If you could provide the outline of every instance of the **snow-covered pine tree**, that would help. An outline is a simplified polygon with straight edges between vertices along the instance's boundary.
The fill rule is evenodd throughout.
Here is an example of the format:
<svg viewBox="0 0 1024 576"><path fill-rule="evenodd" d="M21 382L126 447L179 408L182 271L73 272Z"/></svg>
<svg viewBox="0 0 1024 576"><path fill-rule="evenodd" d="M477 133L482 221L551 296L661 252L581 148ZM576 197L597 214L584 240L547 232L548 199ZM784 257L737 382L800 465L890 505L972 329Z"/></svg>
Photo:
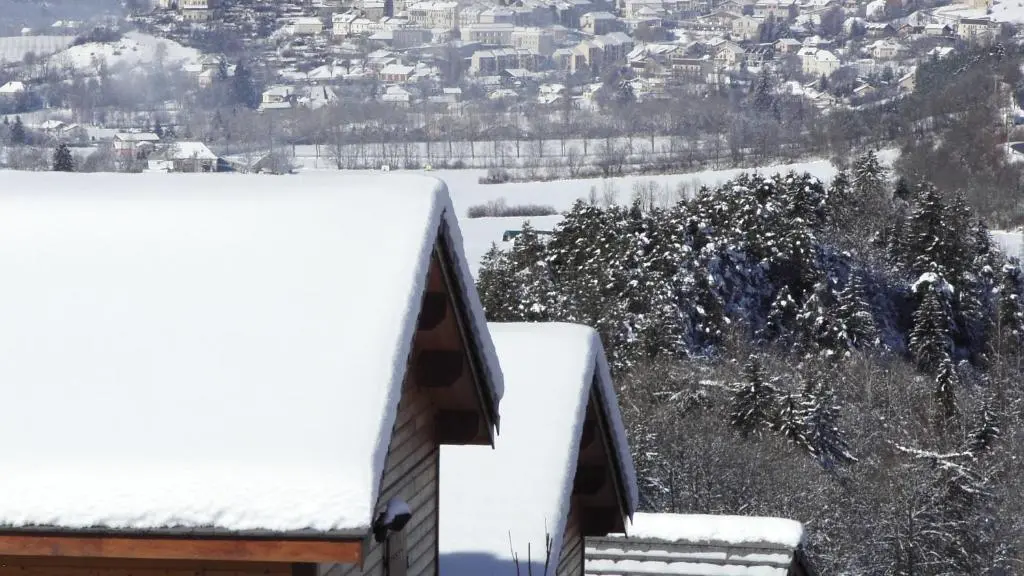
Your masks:
<svg viewBox="0 0 1024 576"><path fill-rule="evenodd" d="M983 453L989 450L1001 435L1000 420L998 415L993 408L991 400L987 397L981 404L979 412L977 426L969 431L966 446L967 450L976 455Z"/></svg>
<svg viewBox="0 0 1024 576"><path fill-rule="evenodd" d="M838 464L849 464L857 462L839 426L839 408L835 404L833 394L819 382L810 382L801 397L802 409L805 416L804 421L806 435L810 452L824 469L831 470Z"/></svg>
<svg viewBox="0 0 1024 576"><path fill-rule="evenodd" d="M509 256L496 245L492 246L482 258L476 285L487 319L496 322L517 320L518 316L510 307L522 297Z"/></svg>
<svg viewBox="0 0 1024 576"><path fill-rule="evenodd" d="M959 384L959 376L955 366L950 358L946 357L939 364L935 380L935 397L937 405L938 423L940 428L947 429L957 419L958 413L956 401L956 389Z"/></svg>
<svg viewBox="0 0 1024 576"><path fill-rule="evenodd" d="M999 284L998 329L1005 344L1012 350L1019 350L1020 343L1024 343L1024 275L1018 263L1012 262L1003 266Z"/></svg>
<svg viewBox="0 0 1024 576"><path fill-rule="evenodd" d="M745 438L751 434L758 435L770 427L774 419L778 397L776 389L768 380L765 375L761 358L753 354L743 368L744 381L736 385L733 392L732 408L730 414L730 423L737 428Z"/></svg>
<svg viewBox="0 0 1024 576"><path fill-rule="evenodd" d="M67 172L75 172L74 159L66 143L61 143L54 151L52 171Z"/></svg>
<svg viewBox="0 0 1024 576"><path fill-rule="evenodd" d="M778 414L772 429L802 450L811 451L807 433L805 407L801 400L791 394L785 394L782 398Z"/></svg>
<svg viewBox="0 0 1024 576"><path fill-rule="evenodd" d="M827 223L834 232L848 231L858 212L859 200L853 189L848 173L844 170L840 170L833 179L828 191L828 195L826 207L826 215Z"/></svg>
<svg viewBox="0 0 1024 576"><path fill-rule="evenodd" d="M973 228L974 214L968 206L962 191L957 191L946 211L945 226L945 237L943 241L943 263L948 272L947 279L951 279L955 286L959 288L964 281L964 277L972 267L974 256L974 246L975 236Z"/></svg>
<svg viewBox="0 0 1024 576"><path fill-rule="evenodd" d="M778 292L771 305L766 320L765 325L761 332L762 337L769 340L776 339L787 339L795 328L799 307L792 297L788 286L783 286Z"/></svg>
<svg viewBox="0 0 1024 576"><path fill-rule="evenodd" d="M916 203L909 220L906 243L906 261L911 267L913 273L918 274L939 270L944 276L948 272L944 269L947 232L946 228L947 210L937 189L930 183L921 183Z"/></svg>
<svg viewBox="0 0 1024 576"><path fill-rule="evenodd" d="M878 337L878 331L871 308L865 297L867 292L863 277L861 273L855 271L850 274L846 287L837 294L835 312L838 341L844 343L847 348L854 348L874 345Z"/></svg>
<svg viewBox="0 0 1024 576"><path fill-rule="evenodd" d="M845 352L845 345L840 339L835 320L834 310L836 305L836 296L828 278L824 278L815 284L812 292L803 305L797 317L797 325L803 338L827 355Z"/></svg>
<svg viewBox="0 0 1024 576"><path fill-rule="evenodd" d="M887 171L881 164L874 151L870 150L854 161L852 182L854 193L858 199L859 207L858 222L865 233L877 232L878 225L882 222L884 215L888 213L890 201L887 182Z"/></svg>
<svg viewBox="0 0 1024 576"><path fill-rule="evenodd" d="M913 315L913 327L910 333L909 343L911 352L918 365L923 371L934 371L942 362L951 358L950 322L947 307L939 293L939 289L933 283L923 287L924 293L921 303Z"/></svg>

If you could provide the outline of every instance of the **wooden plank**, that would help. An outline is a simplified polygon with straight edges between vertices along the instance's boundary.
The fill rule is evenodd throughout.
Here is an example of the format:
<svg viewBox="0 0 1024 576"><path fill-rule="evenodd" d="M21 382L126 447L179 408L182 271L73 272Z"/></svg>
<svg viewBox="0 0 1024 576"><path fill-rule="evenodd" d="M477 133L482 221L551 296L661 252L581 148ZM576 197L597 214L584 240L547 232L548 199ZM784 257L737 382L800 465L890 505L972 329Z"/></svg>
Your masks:
<svg viewBox="0 0 1024 576"><path fill-rule="evenodd" d="M361 541L216 539L141 537L76 536L32 534L0 534L0 556L40 556L86 558L115 558L161 560L199 560L259 562L359 563L362 555Z"/></svg>
<svg viewBox="0 0 1024 576"><path fill-rule="evenodd" d="M244 562L188 560L163 560L116 558L41 556L0 556L0 565L16 565L24 567L74 567L104 570L109 569L142 570L156 566L163 570L172 571L183 571L254 572L270 574L289 574L292 566L288 563L272 562Z"/></svg>

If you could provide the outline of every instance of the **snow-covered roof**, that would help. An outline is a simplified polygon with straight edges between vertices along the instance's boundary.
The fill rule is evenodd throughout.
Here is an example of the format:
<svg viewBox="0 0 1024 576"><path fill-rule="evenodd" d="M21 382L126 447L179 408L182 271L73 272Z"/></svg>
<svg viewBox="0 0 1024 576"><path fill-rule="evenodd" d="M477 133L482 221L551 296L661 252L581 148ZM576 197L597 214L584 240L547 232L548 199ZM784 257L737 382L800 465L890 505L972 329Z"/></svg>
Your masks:
<svg viewBox="0 0 1024 576"><path fill-rule="evenodd" d="M4 94L9 95L17 94L25 91L25 86L23 82L17 81L10 81L1 86L0 87L0 94Z"/></svg>
<svg viewBox="0 0 1024 576"><path fill-rule="evenodd" d="M804 564L803 549L806 539L802 523L787 519L759 517L636 513L629 527L629 536L617 535L605 538L588 539L585 555L587 575L622 574L721 576L787 576L793 563Z"/></svg>
<svg viewBox="0 0 1024 576"><path fill-rule="evenodd" d="M681 542L711 544L773 546L787 548L795 548L805 542L805 532L801 523L790 519L766 517L689 514L666 514L636 513L633 518L628 529L629 538L659 540L669 542Z"/></svg>
<svg viewBox="0 0 1024 576"><path fill-rule="evenodd" d="M115 139L126 142L158 142L161 138L156 134L147 132L129 133L124 132L115 134Z"/></svg>
<svg viewBox="0 0 1024 576"><path fill-rule="evenodd" d="M444 182L423 176L305 174L300 183L247 175L132 175L7 172L0 196L0 264L13 275L0 284L0 347L0 394L7 413L0 421L0 436L19 440L6 446L0 485L0 524L12 528L232 531L362 533L370 525L438 229L445 227L454 285L467 309L466 335L480 356L482 401L495 409L502 392L501 375L465 258L457 222Z"/></svg>
<svg viewBox="0 0 1024 576"><path fill-rule="evenodd" d="M203 142L185 141L180 141L175 143L168 148L167 155L168 159L183 160L190 160L194 159L201 160L215 160L218 158Z"/></svg>
<svg viewBox="0 0 1024 576"><path fill-rule="evenodd" d="M505 573L515 552L524 566L530 546L533 574L543 575L545 536L551 535L551 559L558 559L572 494L583 424L592 390L596 384L607 419L615 444L612 457L618 461L629 514L635 509L637 498L635 474L600 340L596 332L585 326L555 323L488 324L505 378L506 393L502 400L502 429L493 448L480 446L442 446L440 501L444 502L440 519L440 573L449 576L470 576ZM549 573L554 574L557 561L551 562Z"/></svg>

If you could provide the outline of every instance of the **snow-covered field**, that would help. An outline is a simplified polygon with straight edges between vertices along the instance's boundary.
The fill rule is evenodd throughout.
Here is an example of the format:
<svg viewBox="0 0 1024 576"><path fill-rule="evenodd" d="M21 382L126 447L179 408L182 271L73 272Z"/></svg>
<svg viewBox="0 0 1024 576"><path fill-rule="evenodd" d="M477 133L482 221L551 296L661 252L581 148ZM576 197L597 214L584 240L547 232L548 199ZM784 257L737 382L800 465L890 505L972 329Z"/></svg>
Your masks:
<svg viewBox="0 0 1024 576"><path fill-rule="evenodd" d="M1024 258L1024 231L993 231L992 235L994 239L1001 247L1006 254L1010 256L1014 256Z"/></svg>
<svg viewBox="0 0 1024 576"><path fill-rule="evenodd" d="M1020 0L995 0L993 4L992 12L989 16L995 21L1013 23L1024 23L1024 1Z"/></svg>
<svg viewBox="0 0 1024 576"><path fill-rule="evenodd" d="M88 43L71 47L51 56L51 63L60 66L69 66L81 71L94 70L100 61L106 61L107 66L113 69L120 67L127 68L155 62L162 50L164 60L167 65L182 65L197 62L202 54L197 50L183 46L174 41L136 32L128 32L119 42L103 43Z"/></svg>
<svg viewBox="0 0 1024 576"><path fill-rule="evenodd" d="M39 57L45 57L67 48L74 41L74 36L13 36L9 37L0 37L0 62L21 62L27 53L32 53Z"/></svg>

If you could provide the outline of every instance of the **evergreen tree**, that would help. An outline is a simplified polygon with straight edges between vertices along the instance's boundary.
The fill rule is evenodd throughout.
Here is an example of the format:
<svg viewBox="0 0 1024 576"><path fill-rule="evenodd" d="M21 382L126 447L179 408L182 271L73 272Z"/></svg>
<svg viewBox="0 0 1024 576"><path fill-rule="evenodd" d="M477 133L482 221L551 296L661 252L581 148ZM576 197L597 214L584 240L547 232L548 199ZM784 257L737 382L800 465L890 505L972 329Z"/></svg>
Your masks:
<svg viewBox="0 0 1024 576"><path fill-rule="evenodd" d="M1020 267L1014 264L1008 264L1003 267L999 285L998 321L1000 332L1007 343L1014 349L1024 342L1024 276Z"/></svg>
<svg viewBox="0 0 1024 576"><path fill-rule="evenodd" d="M865 298L866 288L862 276L858 273L851 273L847 286L837 296L837 303L835 312L838 328L838 340L845 343L848 348L852 348L873 345L878 335L874 318L870 306Z"/></svg>
<svg viewBox="0 0 1024 576"><path fill-rule="evenodd" d="M15 120L14 124L11 127L10 138L12 145L24 145L27 141L27 136L25 128L19 115Z"/></svg>
<svg viewBox="0 0 1024 576"><path fill-rule="evenodd" d="M837 464L849 464L857 462L839 427L839 409L835 404L832 394L823 386L817 383L810 383L802 398L802 409L805 416L805 431L810 452L824 469L830 470Z"/></svg>
<svg viewBox="0 0 1024 576"><path fill-rule="evenodd" d="M783 286L773 300L769 310L762 336L769 339L785 338L795 329L799 307L792 297L788 286Z"/></svg>
<svg viewBox="0 0 1024 576"><path fill-rule="evenodd" d="M910 349L919 367L924 370L929 371L933 370L943 362L949 360L951 356L951 344L948 312L945 304L938 292L939 288L933 285L928 285L920 305L913 315L913 327L910 334Z"/></svg>
<svg viewBox="0 0 1024 576"><path fill-rule="evenodd" d="M66 143L61 143L54 151L52 171L68 172L72 172L75 170L73 157Z"/></svg>
<svg viewBox="0 0 1024 576"><path fill-rule="evenodd" d="M834 177L828 192L827 209L826 215L828 223L832 228L838 231L849 231L852 223L858 216L859 204L857 196L854 192L848 174L845 170L841 170Z"/></svg>
<svg viewBox="0 0 1024 576"><path fill-rule="evenodd" d="M855 161L853 167L853 189L865 211L862 215L862 222L869 223L876 222L879 217L887 213L889 201L886 182L886 171L873 151L869 150Z"/></svg>
<svg viewBox="0 0 1024 576"><path fill-rule="evenodd" d="M258 103L258 98L256 86L251 71L245 67L243 62L240 59L236 65L234 74L231 80L231 90L233 101L238 104L251 108L255 108Z"/></svg>
<svg viewBox="0 0 1024 576"><path fill-rule="evenodd" d="M776 388L766 380L761 359L754 354L743 367L744 383L738 384L733 393L733 399L730 419L733 426L737 427L745 438L751 434L760 435L763 430L771 426L777 400Z"/></svg>
<svg viewBox="0 0 1024 576"><path fill-rule="evenodd" d="M935 381L935 398L937 403L939 416L938 421L941 427L948 427L958 416L955 391L959 381L959 376L951 359L947 357L940 362Z"/></svg>
<svg viewBox="0 0 1024 576"><path fill-rule="evenodd" d="M491 321L508 321L519 320L510 309L510 305L518 301L521 296L509 258L503 250L492 244L487 253L483 256L477 282L477 289L487 318Z"/></svg>
<svg viewBox="0 0 1024 576"><path fill-rule="evenodd" d="M992 407L991 401L987 398L982 402L979 414L979 421L977 427L973 429L968 433L967 448L971 453L977 455L990 450L1001 434L998 416Z"/></svg>
<svg viewBox="0 0 1024 576"><path fill-rule="evenodd" d="M786 394L782 399L780 409L773 429L802 450L810 451L810 444L807 433L806 421L807 415L805 411L803 402L797 399L791 394Z"/></svg>
<svg viewBox="0 0 1024 576"><path fill-rule="evenodd" d="M163 139L164 135L164 130L161 123L159 119L155 119L153 131L159 138Z"/></svg>
<svg viewBox="0 0 1024 576"><path fill-rule="evenodd" d="M908 224L906 249L907 255L906 260L915 274L937 271L945 276L946 271L943 265L946 259L946 226L947 210L937 189L929 183L923 183L920 188L916 204Z"/></svg>
<svg viewBox="0 0 1024 576"><path fill-rule="evenodd" d="M957 191L952 200L946 212L945 236L943 244L943 263L948 272L948 276L959 289L962 285L966 274L972 267L974 256L974 243L975 237L973 226L974 217L962 192Z"/></svg>
<svg viewBox="0 0 1024 576"><path fill-rule="evenodd" d="M912 193L906 179L902 175L897 179L894 191L894 196L895 198L905 202L910 202L912 199Z"/></svg>

